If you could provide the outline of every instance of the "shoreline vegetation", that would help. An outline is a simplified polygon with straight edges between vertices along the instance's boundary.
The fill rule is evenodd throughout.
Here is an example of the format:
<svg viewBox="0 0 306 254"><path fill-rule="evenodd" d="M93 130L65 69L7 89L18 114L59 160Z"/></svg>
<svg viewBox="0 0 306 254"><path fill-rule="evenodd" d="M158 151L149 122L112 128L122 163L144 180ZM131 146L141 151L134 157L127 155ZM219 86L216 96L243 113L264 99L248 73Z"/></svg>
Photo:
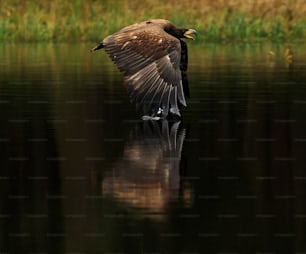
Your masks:
<svg viewBox="0 0 306 254"><path fill-rule="evenodd" d="M166 1L160 0L153 1L147 0L56 0L12 0L0 2L0 42L96 42L127 25L152 18L164 18L172 21L175 25L184 26L197 29L199 35L197 41L214 42L255 42L265 40L278 42L301 41L306 40L306 9L305 0L194 0L183 1L171 0Z"/></svg>

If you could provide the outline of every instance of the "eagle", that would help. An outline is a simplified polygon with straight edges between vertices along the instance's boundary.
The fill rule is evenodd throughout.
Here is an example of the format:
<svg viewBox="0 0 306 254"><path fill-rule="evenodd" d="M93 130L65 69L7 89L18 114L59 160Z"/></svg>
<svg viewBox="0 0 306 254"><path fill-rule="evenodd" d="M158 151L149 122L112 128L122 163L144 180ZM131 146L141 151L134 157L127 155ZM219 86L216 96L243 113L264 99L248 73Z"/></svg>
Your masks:
<svg viewBox="0 0 306 254"><path fill-rule="evenodd" d="M171 114L181 118L180 109L181 105L186 107L186 101L185 96L189 98L189 90L187 77L188 53L186 43L181 39L185 38L194 40L197 33L196 30L175 26L170 21L162 19L151 19L125 27L111 35L108 36L90 50L95 51L104 48L107 53L118 68L123 74L125 83L130 94L131 100L138 105L143 105L144 113L143 119L165 119Z"/></svg>

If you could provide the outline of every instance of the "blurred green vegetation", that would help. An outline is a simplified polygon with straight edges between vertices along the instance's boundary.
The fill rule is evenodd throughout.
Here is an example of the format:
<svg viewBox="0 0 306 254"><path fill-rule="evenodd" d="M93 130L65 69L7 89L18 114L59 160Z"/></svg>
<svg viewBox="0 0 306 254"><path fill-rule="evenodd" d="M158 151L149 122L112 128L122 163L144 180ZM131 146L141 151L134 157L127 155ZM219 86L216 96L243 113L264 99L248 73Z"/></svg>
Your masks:
<svg viewBox="0 0 306 254"><path fill-rule="evenodd" d="M224 42L231 41L256 41L265 39L275 41L304 40L306 36L306 7L303 0L286 0L282 1L270 0L259 0L255 1L241 0L192 0L184 1L170 0L166 1L160 0L153 1L147 0L98 0L18 0L5 0L0 2L0 41L29 42L63 42L86 41L98 41L107 35L129 24L152 18L163 18L171 20L174 24L194 28L198 31L199 35L198 41Z"/></svg>

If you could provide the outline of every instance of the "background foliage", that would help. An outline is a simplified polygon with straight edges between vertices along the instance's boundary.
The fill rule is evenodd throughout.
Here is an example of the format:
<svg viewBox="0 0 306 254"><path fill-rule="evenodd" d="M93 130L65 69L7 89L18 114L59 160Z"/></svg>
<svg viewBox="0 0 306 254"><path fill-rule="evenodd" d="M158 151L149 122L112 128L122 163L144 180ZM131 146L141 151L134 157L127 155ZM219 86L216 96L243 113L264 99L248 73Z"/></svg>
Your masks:
<svg viewBox="0 0 306 254"><path fill-rule="evenodd" d="M171 20L174 24L195 28L199 34L199 41L255 41L266 39L277 41L302 40L306 38L306 0L190 0L186 1L168 0L157 0L153 1L147 0L74 0L5 0L0 2L0 41L18 41L25 42L50 41L55 42L72 41L97 41L120 28L132 23L152 18L163 18Z"/></svg>

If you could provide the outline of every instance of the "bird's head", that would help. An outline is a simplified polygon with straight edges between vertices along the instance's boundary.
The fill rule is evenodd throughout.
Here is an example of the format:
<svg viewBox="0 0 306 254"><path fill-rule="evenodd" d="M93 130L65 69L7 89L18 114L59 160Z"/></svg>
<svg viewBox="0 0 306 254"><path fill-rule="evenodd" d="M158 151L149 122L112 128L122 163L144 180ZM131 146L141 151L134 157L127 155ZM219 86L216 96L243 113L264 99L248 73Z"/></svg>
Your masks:
<svg viewBox="0 0 306 254"><path fill-rule="evenodd" d="M177 38L186 38L190 39L195 40L195 38L197 34L196 30L192 29L183 28L181 27L177 27L173 25L170 23L168 23L164 28L165 31L170 34Z"/></svg>

